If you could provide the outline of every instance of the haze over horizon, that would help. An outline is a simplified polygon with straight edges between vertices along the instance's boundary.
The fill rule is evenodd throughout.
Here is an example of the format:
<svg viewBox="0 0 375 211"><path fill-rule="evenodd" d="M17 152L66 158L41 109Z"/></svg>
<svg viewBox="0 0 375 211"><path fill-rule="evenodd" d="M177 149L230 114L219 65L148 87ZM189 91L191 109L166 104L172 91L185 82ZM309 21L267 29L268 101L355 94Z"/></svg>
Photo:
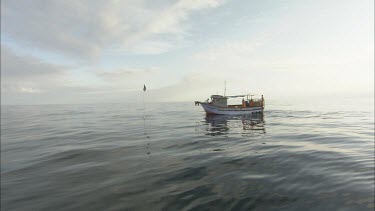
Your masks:
<svg viewBox="0 0 375 211"><path fill-rule="evenodd" d="M247 93L264 94L267 99L283 96L295 97L308 96L374 96L374 0L332 0L303 1L291 0L275 1L265 0L240 1L236 0L184 0L140 1L136 0L118 1L89 1L85 0L67 1L22 1L2 0L1 7L1 104L38 104L127 102L138 101L142 95L143 84L147 86L147 95L156 101L186 101L206 99L209 95L223 92L225 80L227 83L227 94L240 94Z"/></svg>

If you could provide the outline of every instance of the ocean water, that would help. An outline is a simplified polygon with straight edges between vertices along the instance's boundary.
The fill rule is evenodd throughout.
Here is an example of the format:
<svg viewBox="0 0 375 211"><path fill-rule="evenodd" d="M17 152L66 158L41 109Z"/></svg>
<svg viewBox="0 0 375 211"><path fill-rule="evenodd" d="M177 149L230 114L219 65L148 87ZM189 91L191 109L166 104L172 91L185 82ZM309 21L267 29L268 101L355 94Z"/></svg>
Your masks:
<svg viewBox="0 0 375 211"><path fill-rule="evenodd" d="M285 210L374 210L374 114L373 101L362 103L355 101L328 103L324 101L291 104L269 101L263 115L243 116L206 116L201 108L191 103L147 103L145 112L142 105L132 104L67 105L1 106L1 210Z"/></svg>

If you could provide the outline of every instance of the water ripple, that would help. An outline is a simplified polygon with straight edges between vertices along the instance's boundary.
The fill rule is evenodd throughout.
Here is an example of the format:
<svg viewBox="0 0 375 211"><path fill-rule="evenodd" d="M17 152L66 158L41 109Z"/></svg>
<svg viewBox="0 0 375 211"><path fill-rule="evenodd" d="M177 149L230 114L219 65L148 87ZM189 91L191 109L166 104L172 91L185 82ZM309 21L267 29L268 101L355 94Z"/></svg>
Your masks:
<svg viewBox="0 0 375 211"><path fill-rule="evenodd" d="M283 105L270 105L263 115L245 116L205 116L201 109L188 103L157 104L147 109L145 120L142 108L132 105L95 105L28 106L2 107L1 186L1 202L3 210L204 210L374 210L374 126L373 111L368 110L348 112L352 108L329 109L325 111L316 109L298 109Z"/></svg>

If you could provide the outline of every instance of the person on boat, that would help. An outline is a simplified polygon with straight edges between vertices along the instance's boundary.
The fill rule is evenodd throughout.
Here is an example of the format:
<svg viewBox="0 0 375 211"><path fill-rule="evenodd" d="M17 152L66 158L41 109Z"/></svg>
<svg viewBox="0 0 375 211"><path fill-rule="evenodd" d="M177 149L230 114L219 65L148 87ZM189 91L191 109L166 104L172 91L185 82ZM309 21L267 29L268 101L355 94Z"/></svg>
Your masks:
<svg viewBox="0 0 375 211"><path fill-rule="evenodd" d="M242 107L246 107L245 101L243 97L242 100Z"/></svg>
<svg viewBox="0 0 375 211"><path fill-rule="evenodd" d="M261 107L264 108L264 98L262 94L261 99Z"/></svg>

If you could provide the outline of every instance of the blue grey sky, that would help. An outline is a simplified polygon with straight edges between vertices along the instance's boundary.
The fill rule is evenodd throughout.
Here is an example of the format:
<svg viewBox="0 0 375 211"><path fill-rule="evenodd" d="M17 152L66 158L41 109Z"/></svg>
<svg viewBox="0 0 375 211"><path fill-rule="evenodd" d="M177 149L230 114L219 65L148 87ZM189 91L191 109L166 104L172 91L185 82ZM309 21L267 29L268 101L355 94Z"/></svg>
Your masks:
<svg viewBox="0 0 375 211"><path fill-rule="evenodd" d="M144 83L148 87L147 96L156 101L185 101L206 99L209 95L223 92L224 81L227 80L227 94L238 94L247 93L264 94L267 98L342 95L374 96L374 0L251 0L247 1L233 0L163 0L159 1L125 0L100 1L84 0L58 1L27 0L1 0L1 104L32 104L130 102L140 100Z"/></svg>

